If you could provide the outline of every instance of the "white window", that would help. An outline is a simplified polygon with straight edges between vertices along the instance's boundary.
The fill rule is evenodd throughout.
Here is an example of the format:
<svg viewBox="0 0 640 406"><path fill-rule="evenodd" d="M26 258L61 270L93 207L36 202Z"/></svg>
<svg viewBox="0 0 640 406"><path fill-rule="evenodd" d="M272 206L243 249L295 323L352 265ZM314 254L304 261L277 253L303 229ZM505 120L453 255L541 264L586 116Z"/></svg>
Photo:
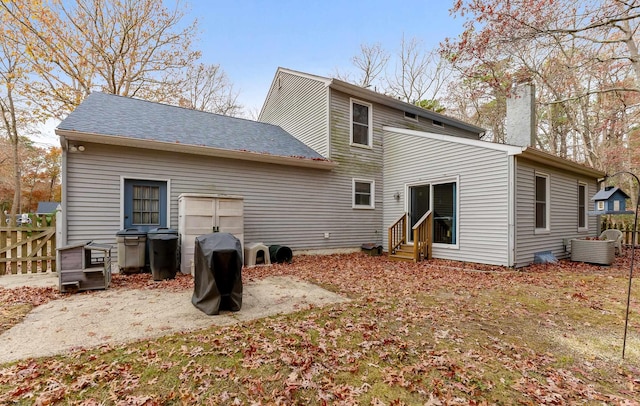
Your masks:
<svg viewBox="0 0 640 406"><path fill-rule="evenodd" d="M546 231L550 230L550 193L549 176L545 174L541 174L537 173L535 177L535 224L536 232L541 231Z"/></svg>
<svg viewBox="0 0 640 406"><path fill-rule="evenodd" d="M578 183L578 205L577 209L578 219L578 231L586 231L588 228L587 205L588 198L587 197L587 191L588 189L586 183Z"/></svg>
<svg viewBox="0 0 640 406"><path fill-rule="evenodd" d="M351 99L351 145L360 146L371 148L372 146L372 106L371 104Z"/></svg>
<svg viewBox="0 0 640 406"><path fill-rule="evenodd" d="M353 198L352 207L357 208L374 209L375 189L375 182L371 180L353 179Z"/></svg>
<svg viewBox="0 0 640 406"><path fill-rule="evenodd" d="M605 202L603 201L597 201L597 210L600 211L604 211L605 209Z"/></svg>
<svg viewBox="0 0 640 406"><path fill-rule="evenodd" d="M614 200L613 203L613 210L616 211L620 211L620 201L618 200Z"/></svg>

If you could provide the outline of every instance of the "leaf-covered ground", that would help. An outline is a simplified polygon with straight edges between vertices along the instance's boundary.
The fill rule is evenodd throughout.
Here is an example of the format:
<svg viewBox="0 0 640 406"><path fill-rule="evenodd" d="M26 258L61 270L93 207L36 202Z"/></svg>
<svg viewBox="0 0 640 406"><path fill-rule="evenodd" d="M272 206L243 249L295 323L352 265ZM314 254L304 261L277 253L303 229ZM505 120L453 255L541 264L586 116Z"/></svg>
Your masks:
<svg viewBox="0 0 640 406"><path fill-rule="evenodd" d="M503 268L439 260L416 264L392 262L385 258L352 254L346 255L296 257L293 264L243 270L243 279L250 280L272 275L289 275L310 281L351 298L350 302L224 327L219 327L116 347L109 346L72 353L67 356L26 360L0 367L0 403L49 404L259 404L432 405L465 404L640 404L640 285L634 281L625 359L621 360L629 258L619 258L613 267L601 267L565 261L552 265L539 265L516 271ZM187 276L155 284L147 274L115 277L113 288L192 289L192 279ZM0 290L3 310L18 306L34 306L60 296L54 291L32 291L38 300L30 300L30 289Z"/></svg>

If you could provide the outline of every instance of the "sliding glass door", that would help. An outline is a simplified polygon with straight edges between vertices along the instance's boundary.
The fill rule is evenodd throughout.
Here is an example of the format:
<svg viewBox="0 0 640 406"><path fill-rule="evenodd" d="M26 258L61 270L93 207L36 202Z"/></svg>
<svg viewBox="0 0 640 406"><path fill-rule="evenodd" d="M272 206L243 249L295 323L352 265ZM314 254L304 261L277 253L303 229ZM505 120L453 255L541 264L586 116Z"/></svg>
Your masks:
<svg viewBox="0 0 640 406"><path fill-rule="evenodd" d="M409 241L413 242L412 228L422 217L429 209L432 209L433 221L433 243L457 245L457 212L458 208L457 195L457 181L452 182L436 183L430 183L418 185L413 185L408 187L408 196L409 198L407 206L410 222L409 221L408 237Z"/></svg>

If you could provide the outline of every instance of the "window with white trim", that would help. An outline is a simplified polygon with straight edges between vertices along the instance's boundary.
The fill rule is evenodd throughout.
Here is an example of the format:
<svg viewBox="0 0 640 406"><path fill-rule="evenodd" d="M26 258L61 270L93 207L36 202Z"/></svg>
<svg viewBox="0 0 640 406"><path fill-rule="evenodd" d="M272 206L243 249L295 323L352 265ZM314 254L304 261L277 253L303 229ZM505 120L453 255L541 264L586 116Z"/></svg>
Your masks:
<svg viewBox="0 0 640 406"><path fill-rule="evenodd" d="M550 193L549 176L545 174L535 174L535 225L536 231L541 230L550 230Z"/></svg>
<svg viewBox="0 0 640 406"><path fill-rule="evenodd" d="M352 208L361 208L372 209L374 208L375 188L375 182L371 180L353 179L353 197Z"/></svg>
<svg viewBox="0 0 640 406"><path fill-rule="evenodd" d="M371 104L351 99L351 145L367 147L372 148L372 106Z"/></svg>
<svg viewBox="0 0 640 406"><path fill-rule="evenodd" d="M587 206L587 184L579 182L578 185L578 220L578 227L579 231L585 231L588 229Z"/></svg>
<svg viewBox="0 0 640 406"><path fill-rule="evenodd" d="M434 244L442 244L446 245L450 248L458 248L458 234L459 193L458 189L459 183L458 177L451 179L440 179L431 183L408 185L407 194L408 198L407 205L407 211L409 215L408 230L407 228L409 241L413 241L412 229L423 217L430 209L432 212L432 240Z"/></svg>

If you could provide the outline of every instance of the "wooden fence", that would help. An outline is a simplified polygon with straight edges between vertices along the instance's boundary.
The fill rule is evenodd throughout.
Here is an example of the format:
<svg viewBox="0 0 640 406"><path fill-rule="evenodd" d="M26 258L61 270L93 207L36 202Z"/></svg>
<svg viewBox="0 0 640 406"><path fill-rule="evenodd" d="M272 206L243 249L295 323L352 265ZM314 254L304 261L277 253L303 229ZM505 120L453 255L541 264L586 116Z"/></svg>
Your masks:
<svg viewBox="0 0 640 406"><path fill-rule="evenodd" d="M56 272L56 215L30 215L31 223L11 228L6 222L6 216L0 212L0 275L48 272Z"/></svg>
<svg viewBox="0 0 640 406"><path fill-rule="evenodd" d="M601 231L608 229L615 229L620 230L623 234L623 244L628 246L632 246L632 243L637 246L639 239L639 232L633 233L633 224L623 223L617 223L611 222L607 219L603 219L601 226ZM631 241L634 239L635 234L635 241Z"/></svg>

